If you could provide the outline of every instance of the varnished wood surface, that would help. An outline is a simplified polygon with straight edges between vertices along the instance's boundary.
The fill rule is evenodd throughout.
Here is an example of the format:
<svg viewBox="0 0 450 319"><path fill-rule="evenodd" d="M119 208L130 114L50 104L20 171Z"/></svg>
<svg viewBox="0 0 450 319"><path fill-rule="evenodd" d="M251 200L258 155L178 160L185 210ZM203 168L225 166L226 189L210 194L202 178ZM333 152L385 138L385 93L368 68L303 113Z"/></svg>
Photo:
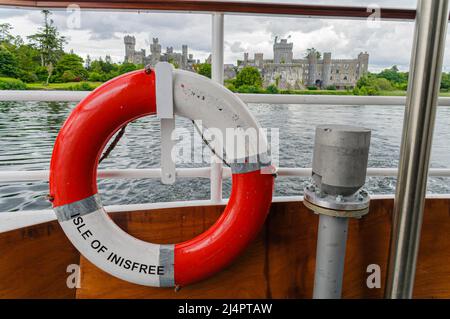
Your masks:
<svg viewBox="0 0 450 319"><path fill-rule="evenodd" d="M366 19L373 14L373 10L368 10L366 6L355 6L321 5L294 3L286 3L273 1L273 3L263 2L229 1L203 0L165 0L161 1L149 0L136 0L130 1L110 0L100 1L78 0L71 1L57 0L46 0L42 1L24 0L0 0L0 5L20 6L25 7L56 8L66 8L67 6L75 4L85 9L120 9L177 11L200 12L220 12L260 14L269 14L317 17L342 17ZM389 8L381 8L379 12L382 19L414 20L416 13L414 9Z"/></svg>
<svg viewBox="0 0 450 319"><path fill-rule="evenodd" d="M205 281L183 288L176 293L174 289L145 287L128 283L110 276L81 257L80 263L82 271L81 288L76 291L76 298L311 298L313 285L318 217L306 209L301 202L273 204L266 224L258 237L235 263L220 273ZM75 297L75 291L66 288L65 283L67 277L66 266L78 259L77 253L65 238L57 223L53 222L6 233L0 234L0 297L68 297ZM343 298L382 298L389 244L391 214L393 205L393 200L372 200L369 216L359 220L351 220L350 225L345 269ZM450 298L450 243L448 239L450 232L450 200L444 199L427 200L423 226L414 297L419 298ZM158 243L172 243L189 239L207 229L221 213L223 207L186 207L182 208L126 213L116 213L111 215L118 225L131 234L141 239ZM368 289L366 285L367 274L366 269L369 264L377 264L381 266L382 289Z"/></svg>
<svg viewBox="0 0 450 319"><path fill-rule="evenodd" d="M67 266L71 264L79 264L80 255L71 244L56 221L4 233L0 233L0 298L75 298L76 290L67 288L66 282L67 272Z"/></svg>

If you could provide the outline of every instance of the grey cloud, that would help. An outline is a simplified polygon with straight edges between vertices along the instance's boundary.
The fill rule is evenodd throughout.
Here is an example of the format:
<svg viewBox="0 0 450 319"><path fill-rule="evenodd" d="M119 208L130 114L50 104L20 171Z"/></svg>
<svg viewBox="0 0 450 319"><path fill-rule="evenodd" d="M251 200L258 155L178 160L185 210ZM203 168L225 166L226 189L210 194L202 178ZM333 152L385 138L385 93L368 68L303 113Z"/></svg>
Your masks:
<svg viewBox="0 0 450 319"><path fill-rule="evenodd" d="M379 29L368 28L366 20L334 20L282 17L238 15L226 15L225 20L225 61L234 63L236 58L242 58L242 53L248 50L250 54L262 51L266 57L272 57L272 43L275 36L286 36L291 35L294 42L294 55L298 57L303 55L306 48L314 46L321 51L329 51L337 58L354 57L361 51L369 51L371 68L377 69L396 64L407 68L409 61L412 42L413 23L389 22L382 22ZM65 10L55 11L52 16L60 31L72 38L70 47L81 52L95 51L97 55L110 53L121 59L123 52L122 36L126 34L135 34L138 44L136 49L145 48L148 52L148 40L158 36L163 47L173 46L175 50L180 50L182 44L188 44L191 50L207 55L211 49L211 15L203 14L155 13L81 11L81 32L77 33L67 28L66 20L68 15ZM397 0L341 0L338 5L366 6L374 2L382 7L415 7L417 1ZM38 10L6 10L0 8L0 17L10 17L11 13L26 17L33 28L42 23L42 16ZM314 4L336 4L331 0L317 0ZM312 3L312 0L281 0L287 2ZM450 58L450 50L447 50L445 64Z"/></svg>
<svg viewBox="0 0 450 319"><path fill-rule="evenodd" d="M30 11L29 10L11 9L5 9L1 7L0 8L0 19L12 18L15 17L24 16L28 15ZM3 22L1 21L0 21L1 24Z"/></svg>
<svg viewBox="0 0 450 319"><path fill-rule="evenodd" d="M232 43L226 42L225 44L229 46L232 53L240 53L245 51L245 48L242 47L242 43L240 41L236 41Z"/></svg>

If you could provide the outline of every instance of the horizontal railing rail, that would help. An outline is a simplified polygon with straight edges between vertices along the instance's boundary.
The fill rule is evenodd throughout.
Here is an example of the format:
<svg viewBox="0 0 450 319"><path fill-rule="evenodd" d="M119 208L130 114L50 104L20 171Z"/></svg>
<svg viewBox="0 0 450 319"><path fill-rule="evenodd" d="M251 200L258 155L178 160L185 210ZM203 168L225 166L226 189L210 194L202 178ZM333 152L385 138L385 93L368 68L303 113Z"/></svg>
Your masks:
<svg viewBox="0 0 450 319"><path fill-rule="evenodd" d="M366 19L372 16L373 10L378 9L380 19L387 20L399 20L410 21L415 19L416 13L416 9L400 8L373 8L373 6L347 6L321 5L294 3L272 2L261 2L201 0L166 0L162 1L146 0L123 1L111 0L98 1L80 0L69 1L53 0L36 1L26 0L0 0L0 5L20 7L53 8L65 8L70 5L77 5L83 9L110 9L115 10L119 9L134 10L165 11L179 12L179 11L212 13L213 12L243 14L248 14L281 15L311 17L333 18Z"/></svg>
<svg viewBox="0 0 450 319"><path fill-rule="evenodd" d="M342 95L317 95L283 94L236 94L246 103L277 104L299 104L332 105L397 105L404 106L406 103L406 96L364 96ZM63 102L79 102L88 95L91 91L46 91L42 90L32 91L6 90L0 92L0 102L15 101ZM439 106L450 106L450 97L439 97Z"/></svg>
<svg viewBox="0 0 450 319"><path fill-rule="evenodd" d="M146 179L150 178L161 179L161 168L151 168L149 169L107 169L98 171L98 179ZM49 170L40 170L36 171L0 171L0 182L17 182L40 181L48 181L49 175ZM176 168L176 176L180 178L203 178L210 179L211 167L202 167L200 168ZM282 177L307 177L311 176L312 168L278 168L277 172L277 176ZM397 168L368 168L367 173L367 177L396 177L398 172ZM450 168L432 168L429 172L429 176L434 177L450 177ZM223 178L231 178L231 169L224 166L222 174Z"/></svg>

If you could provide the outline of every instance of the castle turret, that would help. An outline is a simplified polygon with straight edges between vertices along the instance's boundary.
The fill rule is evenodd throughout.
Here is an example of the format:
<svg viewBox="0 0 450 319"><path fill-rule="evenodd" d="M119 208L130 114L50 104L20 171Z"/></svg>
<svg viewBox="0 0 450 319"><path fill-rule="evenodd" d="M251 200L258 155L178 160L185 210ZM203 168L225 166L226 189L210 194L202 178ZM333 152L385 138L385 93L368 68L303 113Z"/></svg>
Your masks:
<svg viewBox="0 0 450 319"><path fill-rule="evenodd" d="M293 43L289 43L288 44L287 39L281 39L279 43L277 38L276 37L273 45L274 59L274 63L277 64L281 63L285 63L289 64L292 63L293 57Z"/></svg>
<svg viewBox="0 0 450 319"><path fill-rule="evenodd" d="M135 37L133 36L128 35L124 37L125 51L125 56L124 61L127 62L134 63L135 48L136 42Z"/></svg>
<svg viewBox="0 0 450 319"><path fill-rule="evenodd" d="M331 53L329 52L325 52L323 55L323 68L322 75L323 75L322 79L322 83L324 87L325 87L331 84Z"/></svg>
<svg viewBox="0 0 450 319"><path fill-rule="evenodd" d="M248 61L249 53L247 52L244 53L244 58L243 65L246 66L248 65Z"/></svg>
<svg viewBox="0 0 450 319"><path fill-rule="evenodd" d="M263 67L264 62L263 53L255 53L254 56L254 61L255 65L257 68L262 69Z"/></svg>
<svg viewBox="0 0 450 319"><path fill-rule="evenodd" d="M182 45L182 49L181 64L182 64L181 68L183 69L187 69L188 61L188 46L186 45Z"/></svg>
<svg viewBox="0 0 450 319"><path fill-rule="evenodd" d="M308 85L312 85L311 86L316 84L317 76L317 52L313 50L309 53L308 58L309 67L308 72Z"/></svg>
<svg viewBox="0 0 450 319"><path fill-rule="evenodd" d="M151 64L154 65L158 62L160 61L161 55L161 46L159 43L159 39L157 38L153 38L152 40L152 44L150 44L151 58Z"/></svg>
<svg viewBox="0 0 450 319"><path fill-rule="evenodd" d="M358 79L368 72L369 56L370 55L366 52L361 52L358 56L358 71L357 73Z"/></svg>

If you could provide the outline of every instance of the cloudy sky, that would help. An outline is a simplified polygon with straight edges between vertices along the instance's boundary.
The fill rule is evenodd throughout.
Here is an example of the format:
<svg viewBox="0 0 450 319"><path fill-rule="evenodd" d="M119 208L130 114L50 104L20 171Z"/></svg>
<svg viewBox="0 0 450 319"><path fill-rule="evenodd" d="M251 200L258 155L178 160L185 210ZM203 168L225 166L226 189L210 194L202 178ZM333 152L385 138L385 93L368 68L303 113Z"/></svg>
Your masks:
<svg viewBox="0 0 450 319"><path fill-rule="evenodd" d="M294 57L303 57L307 48L314 47L322 51L330 51L335 58L355 57L360 51L370 52L370 70L375 71L397 64L403 71L408 69L414 26L414 22L400 22L388 21L374 22L362 20L324 19L237 15L226 15L225 20L225 63L235 63L237 58L242 58L244 52L249 52L252 57L254 53L261 52L268 58L272 58L272 47L274 36L289 37L294 44ZM144 48L148 51L152 37L158 37L163 47L173 46L176 51L181 50L181 44L188 44L190 52L197 58L203 60L209 55L211 47L211 16L207 14L160 13L152 12L82 11L79 15L70 10L53 11L52 18L59 29L69 40L66 50L72 50L84 57L88 54L95 58L109 54L117 63L123 60L124 53L123 36L127 34L135 34L137 41L137 49ZM15 9L0 7L0 23L10 23L13 27L13 34L25 37L34 33L42 22L42 16L39 10ZM343 5L415 8L416 0L381 0L377 1L357 0L342 0L338 3ZM333 0L284 0L285 2L336 4ZM447 37L447 50L444 69L450 72L450 37Z"/></svg>

